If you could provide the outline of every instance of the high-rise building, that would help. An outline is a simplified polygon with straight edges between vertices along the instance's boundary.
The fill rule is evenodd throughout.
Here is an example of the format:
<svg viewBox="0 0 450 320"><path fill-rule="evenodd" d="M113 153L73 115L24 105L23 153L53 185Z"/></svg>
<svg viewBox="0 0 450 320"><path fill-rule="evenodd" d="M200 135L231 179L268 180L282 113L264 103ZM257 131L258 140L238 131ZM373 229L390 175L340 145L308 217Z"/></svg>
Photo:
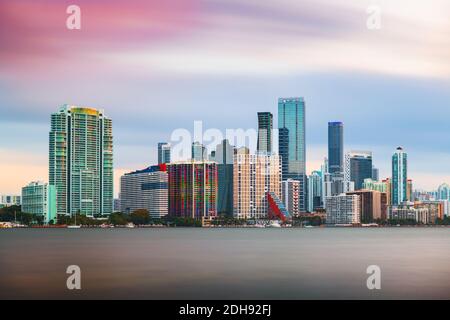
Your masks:
<svg viewBox="0 0 450 320"><path fill-rule="evenodd" d="M398 205L403 202L408 200L408 189L407 166L407 154L404 152L402 147L398 147L396 151L392 157L392 200L391 202L393 206Z"/></svg>
<svg viewBox="0 0 450 320"><path fill-rule="evenodd" d="M219 214L223 214L231 216L233 215L233 164L234 148L230 145L228 140L224 140L219 144L217 145L215 155L215 160L218 164L217 163L218 173L218 201L217 210Z"/></svg>
<svg viewBox="0 0 450 320"><path fill-rule="evenodd" d="M391 206L392 204L392 180L389 178L385 178L387 179L382 180L382 183L384 183L386 187L387 202L388 206Z"/></svg>
<svg viewBox="0 0 450 320"><path fill-rule="evenodd" d="M350 195L342 194L335 196L327 197L326 202L326 223L334 225L337 224L360 224L361 208L361 200L359 195Z"/></svg>
<svg viewBox="0 0 450 320"><path fill-rule="evenodd" d="M323 208L322 199L323 192L322 189L323 185L322 178L322 172L320 171L313 171L308 177L308 212L313 212L317 209L319 208Z"/></svg>
<svg viewBox="0 0 450 320"><path fill-rule="evenodd" d="M233 183L233 200L234 204L233 206L234 216L238 218L266 218L268 215L268 193L272 193L271 196L276 201L280 199L282 194L281 185L281 160L279 155L259 154L253 155L249 154L248 149L239 149L234 158L233 170L234 174Z"/></svg>
<svg viewBox="0 0 450 320"><path fill-rule="evenodd" d="M438 187L437 194L437 200L450 200L450 187L447 183L443 183Z"/></svg>
<svg viewBox="0 0 450 320"><path fill-rule="evenodd" d="M207 160L207 152L206 147L202 144L198 142L193 142L191 152L192 150L192 160L197 161L202 161Z"/></svg>
<svg viewBox="0 0 450 320"><path fill-rule="evenodd" d="M193 218L199 220L205 218L209 218L217 216L217 191L218 187L217 182L217 163L206 161L197 161L194 160L190 161L170 163L167 167L169 184L168 194L169 200L169 208L168 215L174 217L178 217Z"/></svg>
<svg viewBox="0 0 450 320"><path fill-rule="evenodd" d="M143 209L147 210L151 218L161 218L167 215L168 211L168 177L165 164L160 164L155 166L151 166L145 169L131 172L121 176L120 211L125 214L130 214L139 209Z"/></svg>
<svg viewBox="0 0 450 320"><path fill-rule="evenodd" d="M57 218L56 209L56 187L47 183L39 182L31 182L26 186L22 188L22 212L32 214L36 216L41 216L45 225L53 222L56 223L56 216Z"/></svg>
<svg viewBox="0 0 450 320"><path fill-rule="evenodd" d="M70 215L79 213L89 216L110 214L113 210L113 148L112 121L104 115L103 110L65 105L51 116L51 127L49 143L49 184L56 186L57 202L57 214Z"/></svg>
<svg viewBox="0 0 450 320"><path fill-rule="evenodd" d="M278 117L279 139L279 154L282 160L282 174L283 180L291 179L300 181L300 191L299 208L301 212L306 212L306 202L307 204L306 193L306 153L305 130L305 103L303 98L299 97L293 98L278 98Z"/></svg>
<svg viewBox="0 0 450 320"><path fill-rule="evenodd" d="M359 190L357 191L347 193L347 195L356 195L360 196L360 202L361 210L360 208L361 215L360 219L361 223L372 223L378 220L387 220L387 204L386 193L382 193L378 191L366 190Z"/></svg>
<svg viewBox="0 0 450 320"><path fill-rule="evenodd" d="M377 181L379 181L379 169L373 166L372 169L372 180Z"/></svg>
<svg viewBox="0 0 450 320"><path fill-rule="evenodd" d="M345 161L346 179L355 183L355 190L359 190L362 189L364 179L372 178L372 173L373 168L372 163L372 152L368 151L351 151L346 154Z"/></svg>
<svg viewBox="0 0 450 320"><path fill-rule="evenodd" d="M273 121L273 117L272 113L268 112L258 112L258 131L257 152L270 153L272 152L272 141Z"/></svg>
<svg viewBox="0 0 450 320"><path fill-rule="evenodd" d="M285 207L287 209L291 216L296 216L300 213L299 208L300 186L300 181L289 179L282 181L282 196L281 200Z"/></svg>
<svg viewBox="0 0 450 320"><path fill-rule="evenodd" d="M328 122L328 156L329 166L328 170L330 174L344 172L344 124L341 122Z"/></svg>
<svg viewBox="0 0 450 320"><path fill-rule="evenodd" d="M323 177L323 204L325 208L328 197L336 196L350 192L354 191L354 182L350 181L345 178L345 174L343 172L341 173L336 172L332 174L326 173Z"/></svg>
<svg viewBox="0 0 450 320"><path fill-rule="evenodd" d="M163 142L159 142L158 145L158 164L170 163L171 161L171 147L169 143Z"/></svg>
<svg viewBox="0 0 450 320"><path fill-rule="evenodd" d="M408 179L407 182L407 194L406 201L410 201L412 202L416 199L412 198L414 197L413 187L413 183L412 179Z"/></svg>

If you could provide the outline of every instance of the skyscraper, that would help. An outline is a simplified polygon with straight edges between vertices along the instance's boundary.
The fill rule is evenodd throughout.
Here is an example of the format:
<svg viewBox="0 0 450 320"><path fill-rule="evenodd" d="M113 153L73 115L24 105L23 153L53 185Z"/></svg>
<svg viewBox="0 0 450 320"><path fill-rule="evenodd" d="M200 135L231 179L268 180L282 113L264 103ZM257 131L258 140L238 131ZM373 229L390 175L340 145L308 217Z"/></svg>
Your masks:
<svg viewBox="0 0 450 320"><path fill-rule="evenodd" d="M158 142L158 164L170 163L171 161L171 147L169 143L164 142L160 142L159 144Z"/></svg>
<svg viewBox="0 0 450 320"><path fill-rule="evenodd" d="M402 147L398 147L395 153L393 154L392 159L392 205L399 205L408 199L408 192L407 163L407 154L404 152Z"/></svg>
<svg viewBox="0 0 450 320"><path fill-rule="evenodd" d="M273 117L272 113L268 112L258 112L258 132L257 151L259 152L272 153L272 139L273 121Z"/></svg>
<svg viewBox="0 0 450 320"><path fill-rule="evenodd" d="M167 166L169 185L168 189L169 205L168 215L174 217L178 217L193 218L199 220L205 218L213 217L217 215L217 165L215 162L203 161L197 161L193 160L189 161L172 163Z"/></svg>
<svg viewBox="0 0 450 320"><path fill-rule="evenodd" d="M215 161L217 162L218 174L218 193L217 197L218 199L217 210L219 214L223 214L231 216L233 215L233 164L234 148L230 145L228 140L224 140L219 144L217 145L215 153Z"/></svg>
<svg viewBox="0 0 450 320"><path fill-rule="evenodd" d="M192 147L191 151L192 155L192 160L199 161L207 160L207 153L206 149L204 145L196 141L192 143Z"/></svg>
<svg viewBox="0 0 450 320"><path fill-rule="evenodd" d="M322 196L323 192L322 189L323 185L322 178L322 172L320 171L313 171L308 177L308 212L314 212L317 208L321 208L322 206Z"/></svg>
<svg viewBox="0 0 450 320"><path fill-rule="evenodd" d="M379 181L379 169L374 166L372 168L372 180L377 181Z"/></svg>
<svg viewBox="0 0 450 320"><path fill-rule="evenodd" d="M283 180L291 179L300 181L300 189L299 206L301 213L306 211L306 146L305 137L305 103L303 97L296 97L292 98L278 98L278 117L279 139L279 153L282 163L282 176Z"/></svg>
<svg viewBox="0 0 450 320"><path fill-rule="evenodd" d="M372 178L372 152L368 151L351 151L346 154L346 167L345 165L346 173L346 179L355 183L355 190L361 190L364 180L365 179Z"/></svg>
<svg viewBox="0 0 450 320"><path fill-rule="evenodd" d="M103 110L65 105L51 116L51 129L49 137L49 184L56 186L57 202L57 214L71 215L78 213L90 216L108 214L112 213L113 207L113 148L112 121L104 115Z"/></svg>
<svg viewBox="0 0 450 320"><path fill-rule="evenodd" d="M344 126L342 122L328 122L328 150L329 172L330 174L344 172Z"/></svg>
<svg viewBox="0 0 450 320"><path fill-rule="evenodd" d="M248 149L241 148L234 157L233 171L234 175L233 182L233 208L234 216L238 218L255 218L259 219L268 217L268 193L272 194L271 198L281 199L281 161L278 155L255 154L255 155L249 154Z"/></svg>

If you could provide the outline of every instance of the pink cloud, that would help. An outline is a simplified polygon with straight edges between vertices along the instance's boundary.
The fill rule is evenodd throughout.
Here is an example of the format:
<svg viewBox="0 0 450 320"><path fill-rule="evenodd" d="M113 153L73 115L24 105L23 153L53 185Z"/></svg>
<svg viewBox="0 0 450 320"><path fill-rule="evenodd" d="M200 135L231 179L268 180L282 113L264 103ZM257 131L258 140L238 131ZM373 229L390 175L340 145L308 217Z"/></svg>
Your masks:
<svg viewBox="0 0 450 320"><path fill-rule="evenodd" d="M0 65L5 72L6 67L17 71L18 67L24 71L43 63L47 68L59 61L66 61L72 57L79 57L90 53L121 48L147 46L183 36L200 23L198 17L202 9L199 0L170 0L160 1L156 0L112 1L86 0L69 1L43 0L39 1L25 0L0 2ZM81 9L81 30L67 30L66 25L66 20L68 16L65 9L71 4L77 4Z"/></svg>

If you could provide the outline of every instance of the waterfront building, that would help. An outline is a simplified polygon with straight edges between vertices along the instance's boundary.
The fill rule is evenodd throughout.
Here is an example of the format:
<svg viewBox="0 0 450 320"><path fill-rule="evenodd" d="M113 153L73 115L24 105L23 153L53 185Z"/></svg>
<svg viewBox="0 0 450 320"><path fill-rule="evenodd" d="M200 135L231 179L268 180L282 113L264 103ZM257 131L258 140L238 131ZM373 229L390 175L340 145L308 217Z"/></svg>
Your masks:
<svg viewBox="0 0 450 320"><path fill-rule="evenodd" d="M340 173L344 172L344 126L343 122L328 122L328 166L329 166L328 170L330 174L336 173Z"/></svg>
<svg viewBox="0 0 450 320"><path fill-rule="evenodd" d="M275 198L281 199L282 194L281 175L281 161L280 156L271 154L249 154L248 149L239 149L237 153L234 157L233 172L233 211L235 217L244 219L253 218L259 219L268 217L268 193L272 193L271 197L275 202L279 201Z"/></svg>
<svg viewBox="0 0 450 320"><path fill-rule="evenodd" d="M19 206L21 205L21 197L18 195L0 195L0 208L5 207L14 206L12 205Z"/></svg>
<svg viewBox="0 0 450 320"><path fill-rule="evenodd" d="M282 195L281 200L285 207L287 209L291 216L298 216L300 212L299 208L300 188L300 181L289 179L282 181Z"/></svg>
<svg viewBox="0 0 450 320"><path fill-rule="evenodd" d="M389 214L388 215L390 220L413 220L418 223L426 224L430 223L429 208L421 206L416 208L413 202L406 202L406 201L397 206L391 206L388 210Z"/></svg>
<svg viewBox="0 0 450 320"><path fill-rule="evenodd" d="M30 183L26 186L22 188L22 206L21 208L22 212L42 217L42 221L46 224L52 223L56 223L57 214L56 205L56 187L47 183L37 181Z"/></svg>
<svg viewBox="0 0 450 320"><path fill-rule="evenodd" d="M387 219L387 201L386 194L378 191L368 190L359 190L347 193L347 195L356 195L360 196L360 212L361 214L360 219L361 223L373 223L379 220L383 220L383 221Z"/></svg>
<svg viewBox="0 0 450 320"><path fill-rule="evenodd" d="M168 212L169 216L174 217L194 218L198 220L207 219L217 216L218 175L216 162L190 160L192 161L185 161L172 163L167 166L168 178L169 183L168 192L168 199L169 203Z"/></svg>
<svg viewBox="0 0 450 320"><path fill-rule="evenodd" d="M159 142L158 145L158 164L163 164L172 162L171 161L171 146L169 143L163 142Z"/></svg>
<svg viewBox="0 0 450 320"><path fill-rule="evenodd" d="M360 190L363 186L364 179L372 178L373 174L372 156L372 152L368 151L351 151L346 154L345 159L345 167L346 179L354 182L355 186L355 190Z"/></svg>
<svg viewBox="0 0 450 320"><path fill-rule="evenodd" d="M407 155L404 151L402 147L398 147L396 151L392 157L392 202L391 200L392 205L398 205L403 202L408 200L408 189L407 166Z"/></svg>
<svg viewBox="0 0 450 320"><path fill-rule="evenodd" d="M308 177L308 212L315 212L319 208L323 208L322 197L323 193L322 189L323 185L322 178L322 171L313 171Z"/></svg>
<svg viewBox="0 0 450 320"><path fill-rule="evenodd" d="M192 144L192 148L191 150L192 154L191 156L192 160L197 161L203 161L207 159L207 152L206 147L202 144L198 142L193 142Z"/></svg>
<svg viewBox="0 0 450 320"><path fill-rule="evenodd" d="M144 209L148 211L151 218L160 218L165 217L168 213L168 176L166 166L166 164L160 164L155 166L151 166L144 169L131 172L123 175L120 180L121 187L120 200L120 211L125 214L130 214L139 209Z"/></svg>
<svg viewBox="0 0 450 320"><path fill-rule="evenodd" d="M355 194L351 195L342 194L334 196L327 197L326 202L326 223L331 225L342 224L360 224L361 209L360 196Z"/></svg>
<svg viewBox="0 0 450 320"><path fill-rule="evenodd" d="M218 201L217 208L218 214L222 214L230 216L234 215L233 214L233 164L234 148L230 144L228 140L224 140L219 144L217 145L215 153L215 161L217 162L218 176L218 196L217 194Z"/></svg>
<svg viewBox="0 0 450 320"><path fill-rule="evenodd" d="M442 201L415 201L414 204L414 208L418 209L423 208L427 208L428 210L428 216L427 220L429 224L435 224L438 218L439 219L443 219L445 215L445 203Z"/></svg>
<svg viewBox="0 0 450 320"><path fill-rule="evenodd" d="M303 97L296 97L292 98L278 98L278 117L279 139L279 153L282 163L282 176L283 180L291 179L300 181L300 194L299 207L301 212L305 212L307 203L306 194L306 153L305 130L305 103Z"/></svg>
<svg viewBox="0 0 450 320"><path fill-rule="evenodd" d="M258 112L258 130L257 151L259 152L268 153L272 153L272 141L273 121L273 117L272 113L268 112Z"/></svg>
<svg viewBox="0 0 450 320"><path fill-rule="evenodd" d="M64 105L59 111L51 115L51 129L49 137L49 184L55 186L57 197L57 214L71 215L80 213L91 217L95 215L106 215L112 213L113 207L113 148L112 121L104 115L104 111L91 108Z"/></svg>

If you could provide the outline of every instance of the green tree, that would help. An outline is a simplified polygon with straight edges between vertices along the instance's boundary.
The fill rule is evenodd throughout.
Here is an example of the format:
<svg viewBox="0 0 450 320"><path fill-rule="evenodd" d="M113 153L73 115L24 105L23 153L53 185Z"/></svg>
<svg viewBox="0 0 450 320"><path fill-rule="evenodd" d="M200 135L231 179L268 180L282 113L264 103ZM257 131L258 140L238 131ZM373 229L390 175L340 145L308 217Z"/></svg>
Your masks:
<svg viewBox="0 0 450 320"><path fill-rule="evenodd" d="M137 209L130 214L130 220L133 224L137 225L141 225L148 224L150 220L150 218L148 210L144 209Z"/></svg>

